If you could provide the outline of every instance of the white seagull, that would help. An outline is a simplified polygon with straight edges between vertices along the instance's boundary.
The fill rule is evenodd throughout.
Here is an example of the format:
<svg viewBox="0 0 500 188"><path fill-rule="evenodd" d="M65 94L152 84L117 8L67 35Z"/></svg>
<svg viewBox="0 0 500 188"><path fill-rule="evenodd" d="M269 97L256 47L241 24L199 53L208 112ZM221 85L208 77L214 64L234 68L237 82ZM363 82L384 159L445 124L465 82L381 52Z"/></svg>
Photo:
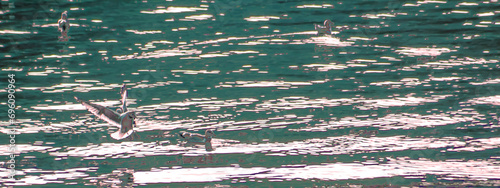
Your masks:
<svg viewBox="0 0 500 188"><path fill-rule="evenodd" d="M213 150L211 143L212 137L214 137L216 136L213 131L212 129L208 129L205 131L205 135L203 135L195 133L191 133L183 131L182 130L179 134L179 136L183 139L189 144L205 144L207 152L208 151Z"/></svg>
<svg viewBox="0 0 500 188"><path fill-rule="evenodd" d="M122 107L116 111L111 110L100 105L91 103L91 102L80 100L77 96L73 97L84 106L86 107L88 111L103 120L111 124L119 127L119 130L116 132L111 134L111 137L117 140L120 140L128 137L134 132L133 127L135 127L135 120L136 116L134 111L127 111L126 104L126 99L128 93L124 84L121 89L122 100Z"/></svg>
<svg viewBox="0 0 500 188"><path fill-rule="evenodd" d="M333 25L333 24L334 23L329 20L325 20L323 25L315 24L315 30L319 31L318 32L318 35L325 34L330 35L332 34L332 30L331 29Z"/></svg>
<svg viewBox="0 0 500 188"><path fill-rule="evenodd" d="M67 37L67 34L70 28L70 24L68 19L67 18L67 11L65 11L61 14L61 18L58 21L58 29L61 33L62 35L62 37Z"/></svg>

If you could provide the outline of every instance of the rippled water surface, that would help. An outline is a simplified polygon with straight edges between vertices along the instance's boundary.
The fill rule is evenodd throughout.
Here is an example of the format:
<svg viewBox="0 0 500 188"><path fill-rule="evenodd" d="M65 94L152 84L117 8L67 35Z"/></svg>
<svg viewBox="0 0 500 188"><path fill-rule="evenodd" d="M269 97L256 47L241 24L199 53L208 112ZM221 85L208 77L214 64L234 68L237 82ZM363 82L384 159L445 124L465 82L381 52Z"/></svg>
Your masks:
<svg viewBox="0 0 500 188"><path fill-rule="evenodd" d="M500 100L499 45L500 5L496 0L472 1L421 0L417 1L291 1L238 0L192 1L83 1L36 1L2 0L0 13L1 105L1 112L7 114L8 74L15 74L16 128L10 128L7 115L1 120L0 135L0 185L32 185L54 187L72 185L109 186L188 186L211 187L244 186L252 187L373 186L500 186L500 160L499 111ZM136 134L124 140L115 140L109 136L118 129L97 118L75 101L74 96L114 109L120 106L120 89L123 83L129 88L128 107L138 115ZM214 129L216 136L212 140L213 151L206 150L204 145L185 145L177 134L182 131L204 133L206 129ZM11 129L16 129L16 180L8 179L9 133ZM63 11L67 11L71 27L68 41L58 41L57 21ZM327 19L333 22L333 35L318 34L314 27Z"/></svg>

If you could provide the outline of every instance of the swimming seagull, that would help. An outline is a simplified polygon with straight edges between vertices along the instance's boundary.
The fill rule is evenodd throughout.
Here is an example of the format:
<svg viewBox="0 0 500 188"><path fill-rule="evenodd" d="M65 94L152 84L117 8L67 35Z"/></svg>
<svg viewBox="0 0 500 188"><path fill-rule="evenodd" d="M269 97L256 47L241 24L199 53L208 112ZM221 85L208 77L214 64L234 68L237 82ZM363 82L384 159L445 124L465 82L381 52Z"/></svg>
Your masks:
<svg viewBox="0 0 500 188"><path fill-rule="evenodd" d="M323 34L331 35L332 34L331 27L333 26L333 22L332 22L329 20L325 20L323 25L315 24L315 30L319 31L318 32L318 35Z"/></svg>
<svg viewBox="0 0 500 188"><path fill-rule="evenodd" d="M205 131L205 135L203 135L195 133L191 133L183 131L180 132L179 135L182 138L189 144L205 144L207 152L209 150L213 150L212 147L211 142L213 135L214 137L216 136L213 131L212 129L208 129Z"/></svg>
<svg viewBox="0 0 500 188"><path fill-rule="evenodd" d="M61 33L63 38L64 37L67 37L67 34L69 30L70 26L69 20L67 18L67 11L64 11L61 15L61 19L58 20L58 29Z"/></svg>
<svg viewBox="0 0 500 188"><path fill-rule="evenodd" d="M111 110L100 105L91 103L91 102L80 100L77 96L73 97L84 106L86 107L88 111L103 120L111 124L119 127L119 130L116 132L111 134L111 137L117 140L120 140L128 137L134 132L133 127L135 127L135 120L136 116L134 111L127 111L126 104L127 93L128 93L124 84L121 89L122 101L122 107L116 111Z"/></svg>

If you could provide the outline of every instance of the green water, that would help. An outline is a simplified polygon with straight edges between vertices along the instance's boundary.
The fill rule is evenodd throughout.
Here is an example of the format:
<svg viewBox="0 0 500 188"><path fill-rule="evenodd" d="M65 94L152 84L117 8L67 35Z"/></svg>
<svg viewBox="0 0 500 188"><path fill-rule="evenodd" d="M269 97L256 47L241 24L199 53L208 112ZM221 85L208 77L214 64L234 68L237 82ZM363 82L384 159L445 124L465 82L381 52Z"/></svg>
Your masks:
<svg viewBox="0 0 500 188"><path fill-rule="evenodd" d="M384 186L500 186L500 176L498 123L500 102L499 89L499 4L495 1L290 1L228 1L18 1L1 1L0 20L0 52L2 83L0 109L5 115L1 122L0 133L0 182L1 186L76 187L85 185L96 187L118 186L185 187L245 187ZM118 129L97 118L74 100L74 96L117 110L120 105L119 90L123 83L129 88L128 108L138 114L136 134L124 140L115 140L109 136ZM206 129L214 129L216 136L212 140L213 151L207 151L203 145L184 145L178 136L179 131L204 133ZM8 74L14 74L16 125L8 127ZM9 130L16 130L16 180L9 179ZM67 11L71 26L68 41L58 41L57 21L63 11ZM314 24L322 24L327 18L333 22L335 35L317 34Z"/></svg>

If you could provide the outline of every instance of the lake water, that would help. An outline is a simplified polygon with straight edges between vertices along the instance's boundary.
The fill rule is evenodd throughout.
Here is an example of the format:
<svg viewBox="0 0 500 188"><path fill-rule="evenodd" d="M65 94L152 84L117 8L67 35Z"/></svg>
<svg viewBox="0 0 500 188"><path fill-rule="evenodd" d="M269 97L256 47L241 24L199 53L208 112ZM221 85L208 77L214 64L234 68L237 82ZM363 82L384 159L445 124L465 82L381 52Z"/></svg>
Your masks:
<svg viewBox="0 0 500 188"><path fill-rule="evenodd" d="M110 186L233 187L398 186L500 186L500 138L499 133L500 97L499 46L500 6L496 0L472 1L416 0L410 1L303 1L281 0L149 1L119 0L107 1L35 1L3 0L1 4L0 17L1 100L1 113L8 114L8 74L14 74L16 125L10 128L7 114L2 119L0 133L0 182L1 186L28 185L51 187L82 186ZM119 90L123 83L129 88L128 108L138 114L136 134L124 140L115 140L109 136L118 129L97 118L75 101L74 96L114 109L120 106ZM216 136L212 141L213 151L206 151L204 145L183 145L177 134L182 131L204 133L206 129L214 129ZM57 21L63 11L67 11L71 26L68 41L58 41ZM15 180L8 179L10 154L9 130L15 130ZM333 35L318 34L314 27L327 19L333 22Z"/></svg>

